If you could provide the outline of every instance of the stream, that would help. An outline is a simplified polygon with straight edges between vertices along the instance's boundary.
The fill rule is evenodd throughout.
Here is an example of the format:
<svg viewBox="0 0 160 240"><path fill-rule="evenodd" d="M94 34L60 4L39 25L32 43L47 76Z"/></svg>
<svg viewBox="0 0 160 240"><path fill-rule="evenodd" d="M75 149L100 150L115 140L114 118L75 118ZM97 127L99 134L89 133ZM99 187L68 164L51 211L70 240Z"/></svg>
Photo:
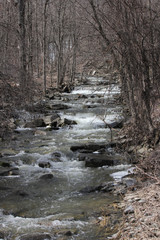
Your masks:
<svg viewBox="0 0 160 240"><path fill-rule="evenodd" d="M60 99L49 100L57 104L63 103L69 108L57 111L60 117L76 121L78 125L67 126L63 127L58 130L47 131L45 127L37 130L21 126L16 129L16 138L7 142L0 142L2 152L9 148L14 154L6 154L1 157L0 161L9 162L18 174L10 174L7 176L0 176L0 239L8 240L51 239L71 239L75 240L106 239L114 233L114 225L119 223L122 213L114 208L114 204L120 201L120 198L110 193L96 192L84 193L80 190L90 186L97 186L105 182L112 181L125 175L130 167L130 165L122 164L115 166L107 166L95 168L85 167L84 161L78 161L76 153L70 150L71 146L86 144L106 144L110 142L110 130L105 125L105 121L109 123L122 118L122 108L120 104L117 105L116 100L120 93L120 89L118 84L108 84L109 79L89 77L86 84L77 87L70 93L63 93ZM112 218L112 222L105 229L102 223L104 210ZM30 114L24 111L21 113L26 119ZM27 238L28 235L37 236L38 233L40 238ZM47 164L44 168L39 166L40 161ZM48 179L43 178L44 174L48 176ZM108 151L114 151L112 148ZM53 155L57 161L53 159Z"/></svg>

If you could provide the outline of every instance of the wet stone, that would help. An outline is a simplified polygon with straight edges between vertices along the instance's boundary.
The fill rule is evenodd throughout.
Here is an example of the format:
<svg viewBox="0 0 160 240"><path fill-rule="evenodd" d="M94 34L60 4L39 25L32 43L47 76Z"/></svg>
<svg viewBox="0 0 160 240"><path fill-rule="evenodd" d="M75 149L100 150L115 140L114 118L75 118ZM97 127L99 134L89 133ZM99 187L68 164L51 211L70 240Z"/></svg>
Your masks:
<svg viewBox="0 0 160 240"><path fill-rule="evenodd" d="M48 240L52 239L50 235L48 234L32 234L34 235L28 234L30 235L25 235L20 237L20 240Z"/></svg>
<svg viewBox="0 0 160 240"><path fill-rule="evenodd" d="M80 193L86 194L98 191L100 191L101 187L97 187L89 186L87 187L86 187L80 190Z"/></svg>
<svg viewBox="0 0 160 240"><path fill-rule="evenodd" d="M56 126L54 127L56 127L59 120L60 120L60 116L56 113L55 113L51 115L49 115L44 117L43 119L46 125Z"/></svg>
<svg viewBox="0 0 160 240"><path fill-rule="evenodd" d="M15 175L19 175L19 169L17 168L8 168L8 170L5 166L5 168L0 168L0 176L6 176Z"/></svg>
<svg viewBox="0 0 160 240"><path fill-rule="evenodd" d="M71 231L67 231L65 234L65 236L72 236L72 232Z"/></svg>
<svg viewBox="0 0 160 240"><path fill-rule="evenodd" d="M26 123L24 127L27 128L32 128L41 127L45 127L46 125L43 119L36 119L30 122Z"/></svg>
<svg viewBox="0 0 160 240"><path fill-rule="evenodd" d="M37 135L46 136L47 134L45 131L37 130L35 131L35 135Z"/></svg>
<svg viewBox="0 0 160 240"><path fill-rule="evenodd" d="M85 161L85 166L88 167L93 167L93 168L105 166L112 166L117 165L123 163L123 159L124 160L121 156L117 156L109 155L106 153L96 154L98 153L91 153L87 154L84 153L80 154L79 153L78 159L79 157L79 161Z"/></svg>
<svg viewBox="0 0 160 240"><path fill-rule="evenodd" d="M0 239L4 239L5 238L5 234L2 232L0 232Z"/></svg>
<svg viewBox="0 0 160 240"><path fill-rule="evenodd" d="M39 165L39 167L44 168L50 168L51 166L50 162L41 162L37 165Z"/></svg>
<svg viewBox="0 0 160 240"><path fill-rule="evenodd" d="M62 110L70 108L66 105L62 104L54 104L50 106L50 109L55 110Z"/></svg>
<svg viewBox="0 0 160 240"><path fill-rule="evenodd" d="M123 121L121 119L120 121L116 121L109 124L109 127L112 128L122 128L123 126Z"/></svg>
<svg viewBox="0 0 160 240"><path fill-rule="evenodd" d="M86 194L96 192L110 192L114 190L115 189L115 185L114 182L108 182L106 183L101 184L103 185L95 186L89 186L84 188L80 190L81 193Z"/></svg>
<svg viewBox="0 0 160 240"><path fill-rule="evenodd" d="M104 159L92 158L90 159L86 159L85 162L85 166L88 167L93 167L93 168L105 166L112 166L116 163L114 161L110 159L106 159L106 158Z"/></svg>
<svg viewBox="0 0 160 240"><path fill-rule="evenodd" d="M52 154L51 152L50 160L52 160L54 162L62 162L62 158L61 160L62 154L59 152L53 152Z"/></svg>
<svg viewBox="0 0 160 240"><path fill-rule="evenodd" d="M115 190L115 183L113 182L109 182L105 183L102 185L101 192L110 192Z"/></svg>
<svg viewBox="0 0 160 240"><path fill-rule="evenodd" d="M6 167L11 167L11 163L8 161L3 161L1 162L0 160L0 166L5 168Z"/></svg>
<svg viewBox="0 0 160 240"><path fill-rule="evenodd" d="M86 144L82 145L79 145L71 146L70 150L71 148L71 151L75 152L73 151L78 151L87 150L91 152L97 151L102 148L104 148L108 145L102 144Z"/></svg>
<svg viewBox="0 0 160 240"><path fill-rule="evenodd" d="M122 180L123 184L125 184L128 188L136 185L137 183L136 179L132 178L125 178Z"/></svg>
<svg viewBox="0 0 160 240"><path fill-rule="evenodd" d="M44 174L46 175L43 175L39 178L43 180L53 179L53 174Z"/></svg>
<svg viewBox="0 0 160 240"><path fill-rule="evenodd" d="M29 194L21 190L19 190L15 192L15 196L16 195L23 197L28 197L29 195Z"/></svg>
<svg viewBox="0 0 160 240"><path fill-rule="evenodd" d="M65 119L61 119L57 124L58 124L58 127L62 127L66 126L75 125L77 124L77 122L73 120L71 120L64 118Z"/></svg>
<svg viewBox="0 0 160 240"><path fill-rule="evenodd" d="M59 152L54 152L50 155L53 157L57 157L60 158L61 157L61 153Z"/></svg>
<svg viewBox="0 0 160 240"><path fill-rule="evenodd" d="M36 161L35 160L33 156L29 156L26 155L22 156L21 157L21 161L25 164L31 165L32 164Z"/></svg>
<svg viewBox="0 0 160 240"><path fill-rule="evenodd" d="M11 156L16 155L16 152L14 150L10 149L3 149L0 154L2 155L0 156Z"/></svg>

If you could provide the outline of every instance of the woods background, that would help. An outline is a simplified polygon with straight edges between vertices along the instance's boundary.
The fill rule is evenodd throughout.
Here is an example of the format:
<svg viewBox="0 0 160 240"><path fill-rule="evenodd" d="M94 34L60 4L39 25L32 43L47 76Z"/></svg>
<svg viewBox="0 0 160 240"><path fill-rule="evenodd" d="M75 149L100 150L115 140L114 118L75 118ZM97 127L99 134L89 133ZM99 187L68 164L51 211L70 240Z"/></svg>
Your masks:
<svg viewBox="0 0 160 240"><path fill-rule="evenodd" d="M111 68L117 71L121 80L123 101L127 104L131 116L134 131L140 132L143 136L149 133L155 138L158 127L158 123L154 121L153 116L154 108L159 100L160 58L160 4L158 0L82 0L80 1L72 0L2 0L0 2L0 76L1 102L0 106L1 110L1 118L5 119L6 115L10 113L10 109L17 106L33 100L33 96L43 91L45 96L48 87L56 87L59 89L63 89L64 84L73 85L76 73L81 73L88 74L90 69L98 69L102 68L105 73Z"/></svg>

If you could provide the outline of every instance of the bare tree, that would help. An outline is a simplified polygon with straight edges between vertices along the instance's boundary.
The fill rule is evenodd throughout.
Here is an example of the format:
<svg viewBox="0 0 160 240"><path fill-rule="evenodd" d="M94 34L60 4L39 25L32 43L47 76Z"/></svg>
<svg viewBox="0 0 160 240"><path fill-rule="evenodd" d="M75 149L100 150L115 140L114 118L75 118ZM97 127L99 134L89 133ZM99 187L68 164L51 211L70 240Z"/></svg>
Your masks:
<svg viewBox="0 0 160 240"><path fill-rule="evenodd" d="M128 104L134 123L140 130L144 129L144 132L153 131L154 128L151 115L152 97L153 89L157 81L159 74L159 54L157 51L159 47L158 45L159 33L158 27L159 21L159 8L155 8L160 4L155 0L151 5L151 1L132 0L116 1L106 0L99 2L92 0L87 0L92 10L91 17L91 24L99 33L104 41L108 50L111 54L116 67L120 74L122 81L123 89L126 93L124 95Z"/></svg>
<svg viewBox="0 0 160 240"><path fill-rule="evenodd" d="M46 94L46 73L47 57L47 43L46 39L47 27L47 8L49 1L50 0L45 0L44 11L43 16L44 20L42 21L44 21L43 34L43 73L44 89L44 94Z"/></svg>
<svg viewBox="0 0 160 240"><path fill-rule="evenodd" d="M152 117L152 107L159 96L160 58L160 19L159 15L160 11L160 4L158 0L125 0L121 1L117 0L103 0L99 1L95 0L56 0L52 1L46 0L18 0L2 1L0 4L2 10L0 13L1 18L0 23L0 52L2 57L0 60L0 71L4 74L11 74L16 82L19 73L19 81L22 93L29 92L35 81L42 81L44 95L48 85L47 81L50 77L51 84L56 84L58 88L63 88L64 84L73 84L77 67L82 71L86 68L97 67L97 62L102 62L113 66L118 72L121 79L123 96L129 108L134 123L140 132L143 126L144 132L151 131L155 128Z"/></svg>
<svg viewBox="0 0 160 240"><path fill-rule="evenodd" d="M20 82L21 90L23 93L27 85L27 67L26 50L26 31L25 16L26 0L20 0L19 3L19 21L20 39Z"/></svg>

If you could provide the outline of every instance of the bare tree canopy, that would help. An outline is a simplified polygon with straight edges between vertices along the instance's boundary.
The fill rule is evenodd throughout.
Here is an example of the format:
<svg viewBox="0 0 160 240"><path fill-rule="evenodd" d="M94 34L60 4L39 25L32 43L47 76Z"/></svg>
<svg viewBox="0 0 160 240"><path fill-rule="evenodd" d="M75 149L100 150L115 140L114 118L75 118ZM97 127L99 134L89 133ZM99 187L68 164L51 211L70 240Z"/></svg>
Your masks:
<svg viewBox="0 0 160 240"><path fill-rule="evenodd" d="M112 65L118 72L121 79L123 96L128 106L135 125L140 129L145 128L145 131L153 131L154 127L151 115L154 103L159 96L160 57L160 4L158 0L125 0L121 1L117 0L83 0L79 1L75 0L57 0L53 1L49 0L21 0L17 1L14 0L10 1L1 1L0 6L1 10L0 14L1 18L0 23L0 51L1 55L0 64L0 72L15 79L15 83L20 85L21 91L24 96L29 95L30 90L35 82L42 82L44 95L48 86L52 87L63 88L64 84L73 84L76 72L84 72L87 66L92 66L96 67L98 62L108 65Z"/></svg>

